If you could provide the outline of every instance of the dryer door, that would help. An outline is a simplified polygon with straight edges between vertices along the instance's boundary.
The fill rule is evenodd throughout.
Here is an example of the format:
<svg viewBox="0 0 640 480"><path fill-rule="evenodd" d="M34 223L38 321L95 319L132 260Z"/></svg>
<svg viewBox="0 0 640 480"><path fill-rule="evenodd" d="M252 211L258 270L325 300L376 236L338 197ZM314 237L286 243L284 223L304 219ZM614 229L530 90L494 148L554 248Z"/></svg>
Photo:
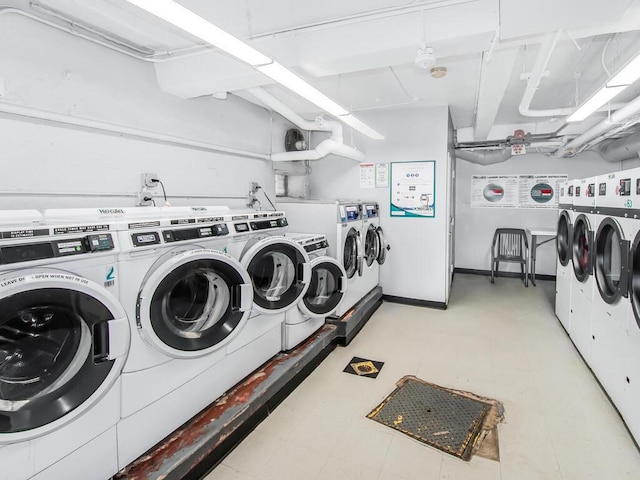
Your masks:
<svg viewBox="0 0 640 480"><path fill-rule="evenodd" d="M376 228L373 224L369 224L366 233L364 243L364 259L368 267L372 266L375 261L379 258L380 250L380 243Z"/></svg>
<svg viewBox="0 0 640 480"><path fill-rule="evenodd" d="M353 227L350 227L344 239L343 252L343 266L347 274L348 278L353 278L357 274L362 277L362 265L363 261L361 233Z"/></svg>
<svg viewBox="0 0 640 480"><path fill-rule="evenodd" d="M629 294L633 310L635 321L640 329L640 232L638 232L634 240L630 251L629 282Z"/></svg>
<svg viewBox="0 0 640 480"><path fill-rule="evenodd" d="M119 376L129 345L129 325L123 309L115 298L101 286L83 278L62 271L50 270L43 271L25 270L0 277L0 444L26 440L54 431L85 412L107 393Z"/></svg>
<svg viewBox="0 0 640 480"><path fill-rule="evenodd" d="M572 227L568 211L564 210L560 214L557 224L556 247L559 260L562 266L567 266L571 258Z"/></svg>
<svg viewBox="0 0 640 480"><path fill-rule="evenodd" d="M610 304L616 302L621 296L628 297L628 287L627 283L628 275L629 241L625 240L618 222L612 218L608 217L601 222L596 235L595 246L595 276L598 289L603 300Z"/></svg>
<svg viewBox="0 0 640 480"><path fill-rule="evenodd" d="M202 356L220 348L235 336L248 318L252 301L251 281L245 269L233 258L219 251L208 249L175 249L160 257L145 279L139 293L136 313L138 326L143 337L151 346L174 358L190 358Z"/></svg>
<svg viewBox="0 0 640 480"><path fill-rule="evenodd" d="M593 232L591 229L589 220L585 215L581 214L575 220L572 237L572 251L573 267L576 278L583 283L592 273L592 262Z"/></svg>
<svg viewBox="0 0 640 480"><path fill-rule="evenodd" d="M286 311L293 307L300 301L307 290L311 276L310 260L304 248L291 239L280 236L267 236L254 238L247 243L241 256L241 263L246 269L253 285L253 308L260 313L274 314Z"/></svg>
<svg viewBox="0 0 640 480"><path fill-rule="evenodd" d="M328 256L323 256L311 260L311 281L308 289L302 301L299 305L300 310L305 313L308 317L317 318L326 317L335 311L342 300L345 294L347 286L347 275L344 269L338 261Z"/></svg>
<svg viewBox="0 0 640 480"><path fill-rule="evenodd" d="M387 250L390 249L386 241L383 229L379 225L376 229L376 233L378 238L379 250L377 260L380 265L384 264L386 259Z"/></svg>

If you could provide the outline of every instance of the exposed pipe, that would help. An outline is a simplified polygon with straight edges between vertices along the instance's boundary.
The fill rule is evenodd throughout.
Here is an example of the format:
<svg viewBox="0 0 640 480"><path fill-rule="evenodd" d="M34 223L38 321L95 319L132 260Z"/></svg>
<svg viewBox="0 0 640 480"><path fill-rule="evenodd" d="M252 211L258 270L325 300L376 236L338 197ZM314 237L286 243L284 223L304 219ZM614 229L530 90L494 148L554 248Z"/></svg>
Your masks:
<svg viewBox="0 0 640 480"><path fill-rule="evenodd" d="M607 118L569 142L563 147L556 151L555 156L560 157L566 154L573 154L581 147L606 132L615 128L617 124L622 123L636 114L640 113L640 95L626 105L612 113L609 118Z"/></svg>
<svg viewBox="0 0 640 480"><path fill-rule="evenodd" d="M183 147L195 148L201 150L225 153L238 156L264 160L270 159L270 155L242 150L209 143L150 131L93 120L85 118L56 113L31 107L22 106L5 102L0 102L0 113L8 114L27 118L47 121L52 123L86 128L106 132L119 134L161 142L173 144Z"/></svg>
<svg viewBox="0 0 640 480"><path fill-rule="evenodd" d="M455 154L456 158L464 160L481 165L487 165L504 162L505 161L512 157L511 151L506 149L495 150L479 152L466 150L460 150L456 149Z"/></svg>
<svg viewBox="0 0 640 480"><path fill-rule="evenodd" d="M314 150L310 150L274 153L270 157L273 162L308 160L317 160L326 156L332 154L358 161L364 161L366 157L364 153L350 146L344 144L342 124L337 121L327 120L318 116L315 121L310 121L303 118L263 89L257 88L247 89L252 95L262 102L273 111L281 115L303 130L312 131L323 131L332 133L330 138L319 143Z"/></svg>
<svg viewBox="0 0 640 480"><path fill-rule="evenodd" d="M611 162L616 162L639 157L640 151L640 133L637 133L623 138L610 140L603 144L599 150L599 152L604 159Z"/></svg>
<svg viewBox="0 0 640 480"><path fill-rule="evenodd" d="M556 31L558 32L546 35L542 42L532 71L527 82L526 88L519 106L519 113L524 116L533 117L542 117L565 116L571 114L575 108L563 108L540 110L531 110L530 107L535 94L540 84L547 66L560 35L562 31Z"/></svg>

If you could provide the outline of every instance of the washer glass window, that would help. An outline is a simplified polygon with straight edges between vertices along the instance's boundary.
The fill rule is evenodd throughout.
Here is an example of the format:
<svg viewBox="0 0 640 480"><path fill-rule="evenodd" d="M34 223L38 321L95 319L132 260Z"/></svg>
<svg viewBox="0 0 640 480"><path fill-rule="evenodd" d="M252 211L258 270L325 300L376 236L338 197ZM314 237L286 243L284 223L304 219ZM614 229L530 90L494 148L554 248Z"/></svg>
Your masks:
<svg viewBox="0 0 640 480"><path fill-rule="evenodd" d="M591 267L591 261L590 257L591 253L591 242L588 221L584 215L580 215L576 220L574 226L572 251L573 249L573 266L576 277L581 282L586 280L590 273Z"/></svg>
<svg viewBox="0 0 640 480"><path fill-rule="evenodd" d="M326 261L317 264L312 269L311 281L308 289L304 297L304 302L307 308L313 313L326 315L332 312L339 303L343 296L341 281L343 277L343 273L339 266L330 262Z"/></svg>
<svg viewBox="0 0 640 480"><path fill-rule="evenodd" d="M366 233L364 249L365 249L364 255L367 266L371 266L379 257L380 245L380 241L376 229L372 224L368 228Z"/></svg>
<svg viewBox="0 0 640 480"><path fill-rule="evenodd" d="M353 278L358 269L358 258L359 254L358 249L358 233L354 228L350 228L344 242L343 262L343 266L347 274L347 278Z"/></svg>
<svg viewBox="0 0 640 480"><path fill-rule="evenodd" d="M568 211L563 211L558 220L556 240L556 245L558 258L562 266L566 266L569 262L571 258L571 227Z"/></svg>
<svg viewBox="0 0 640 480"><path fill-rule="evenodd" d="M596 279L598 287L604 299L608 301L612 301L619 298L619 291L622 274L622 257L621 244L622 240L620 231L617 226L611 219L607 219L601 226L598 232L596 243Z"/></svg>

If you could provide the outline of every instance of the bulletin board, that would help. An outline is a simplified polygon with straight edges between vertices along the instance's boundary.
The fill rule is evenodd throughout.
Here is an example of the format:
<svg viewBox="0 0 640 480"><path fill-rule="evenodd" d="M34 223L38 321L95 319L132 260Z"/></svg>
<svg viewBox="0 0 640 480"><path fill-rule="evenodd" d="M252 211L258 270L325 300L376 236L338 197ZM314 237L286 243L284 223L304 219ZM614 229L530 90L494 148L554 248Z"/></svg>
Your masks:
<svg viewBox="0 0 640 480"><path fill-rule="evenodd" d="M390 169L390 216L398 218L435 218L435 160L424 161L392 162Z"/></svg>

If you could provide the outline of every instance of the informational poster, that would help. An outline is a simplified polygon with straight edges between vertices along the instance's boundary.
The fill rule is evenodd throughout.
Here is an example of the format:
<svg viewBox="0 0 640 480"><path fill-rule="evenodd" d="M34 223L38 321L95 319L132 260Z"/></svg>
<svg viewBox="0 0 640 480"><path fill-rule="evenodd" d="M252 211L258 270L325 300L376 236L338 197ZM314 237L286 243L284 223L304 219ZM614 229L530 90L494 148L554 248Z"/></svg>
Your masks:
<svg viewBox="0 0 640 480"><path fill-rule="evenodd" d="M559 183L568 180L568 174L542 174L540 175L502 175L472 176L471 187L471 208L558 208L558 200Z"/></svg>
<svg viewBox="0 0 640 480"><path fill-rule="evenodd" d="M391 209L390 213L391 217L435 218L435 161L416 161L412 162L391 162L390 181L390 201Z"/></svg>
<svg viewBox="0 0 640 480"><path fill-rule="evenodd" d="M387 188L389 185L389 165L385 163L386 164L376 164L376 173L375 186L378 188Z"/></svg>
<svg viewBox="0 0 640 480"><path fill-rule="evenodd" d="M375 188L375 164L371 163L360 163L360 188Z"/></svg>

